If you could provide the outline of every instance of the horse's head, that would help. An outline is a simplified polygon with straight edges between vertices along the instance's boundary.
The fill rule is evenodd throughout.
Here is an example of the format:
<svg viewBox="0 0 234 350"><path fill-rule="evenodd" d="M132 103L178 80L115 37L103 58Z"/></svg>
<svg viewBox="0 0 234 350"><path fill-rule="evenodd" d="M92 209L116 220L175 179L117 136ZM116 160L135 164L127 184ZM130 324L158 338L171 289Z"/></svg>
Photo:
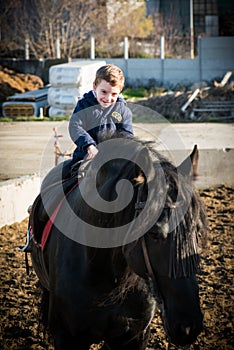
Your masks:
<svg viewBox="0 0 234 350"><path fill-rule="evenodd" d="M138 142L122 139L112 139L100 144L99 152L90 165L86 176L80 185L86 192L86 205L80 205L90 224L95 228L90 236L96 247L112 248L123 245L123 253L130 268L138 275L153 282L153 292L162 305L163 317L168 334L172 343L182 346L193 343L202 329L202 323L203 317L201 312L196 274L199 261L198 238L203 228L205 222L202 204L192 189L189 174L193 159L185 161L178 169L156 153L151 157L148 149ZM85 236L91 233L87 230Z"/></svg>
<svg viewBox="0 0 234 350"><path fill-rule="evenodd" d="M149 280L157 300L161 307L162 315L169 339L173 343L177 345L184 346L194 342L202 329L203 316L200 307L199 292L196 278L196 274L199 264L198 240L205 230L206 221L203 207L197 194L192 190L191 185L186 174L182 173L174 167L168 161L159 158L155 163L155 175L154 180L156 189L158 187L157 180L157 172L158 167L163 168L165 177L164 188L166 193L162 210L154 224L147 232L144 236L132 243L125 246L123 250L126 259L132 270L137 274L144 278ZM142 192L144 194L144 184Z"/></svg>

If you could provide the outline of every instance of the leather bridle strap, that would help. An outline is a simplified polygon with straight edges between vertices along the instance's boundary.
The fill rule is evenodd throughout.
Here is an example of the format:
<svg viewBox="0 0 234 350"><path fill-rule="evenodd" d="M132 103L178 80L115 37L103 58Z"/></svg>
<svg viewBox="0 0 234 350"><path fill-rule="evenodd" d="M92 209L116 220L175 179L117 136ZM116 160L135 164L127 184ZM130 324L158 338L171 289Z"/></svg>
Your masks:
<svg viewBox="0 0 234 350"><path fill-rule="evenodd" d="M161 306L163 300L160 292L158 286L157 280L155 276L149 256L146 244L145 235L143 235L140 239L145 264L151 286L152 291L156 300L157 300L159 306L160 304ZM137 217L140 213L144 207L146 203L145 201L141 201L141 198L143 190L143 186L141 185L138 187L137 200L135 204L135 217Z"/></svg>
<svg viewBox="0 0 234 350"><path fill-rule="evenodd" d="M155 299L156 299L159 309L163 310L163 299L160 291L158 285L157 280L154 273L150 260L146 244L145 236L142 236L141 239L141 244L144 260L147 271L149 278L150 283L151 281L151 291L153 294Z"/></svg>
<svg viewBox="0 0 234 350"><path fill-rule="evenodd" d="M141 238L141 243L143 254L144 259L147 271L152 281L155 285L156 287L156 281L151 264L148 253L146 245L145 237L143 235ZM135 204L135 216L136 218L144 207L146 202L142 202L141 200L142 190L143 192L143 187L142 185L138 187L137 200Z"/></svg>
<svg viewBox="0 0 234 350"><path fill-rule="evenodd" d="M141 243L142 247L143 255L146 267L148 274L155 286L157 285L156 281L152 267L149 257L146 245L145 237L143 236L141 239Z"/></svg>

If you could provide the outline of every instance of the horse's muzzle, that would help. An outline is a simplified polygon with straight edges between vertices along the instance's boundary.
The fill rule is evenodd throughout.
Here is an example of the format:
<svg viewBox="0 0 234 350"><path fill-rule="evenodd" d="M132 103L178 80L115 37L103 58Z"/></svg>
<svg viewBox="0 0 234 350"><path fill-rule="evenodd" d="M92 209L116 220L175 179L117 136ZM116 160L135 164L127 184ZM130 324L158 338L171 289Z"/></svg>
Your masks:
<svg viewBox="0 0 234 350"><path fill-rule="evenodd" d="M203 330L203 326L202 317L200 321L198 321L185 324L176 324L173 328L169 330L170 342L178 346L184 346L193 344L196 340L198 336L202 331Z"/></svg>

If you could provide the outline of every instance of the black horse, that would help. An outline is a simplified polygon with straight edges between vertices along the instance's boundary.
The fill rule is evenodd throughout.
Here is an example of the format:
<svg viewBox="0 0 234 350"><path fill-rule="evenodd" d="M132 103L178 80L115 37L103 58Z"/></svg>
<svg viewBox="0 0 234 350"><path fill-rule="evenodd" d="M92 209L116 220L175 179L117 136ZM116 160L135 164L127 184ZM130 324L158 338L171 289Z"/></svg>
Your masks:
<svg viewBox="0 0 234 350"><path fill-rule="evenodd" d="M177 168L157 153L137 142L132 140L113 139L102 143L99 152L93 160L81 168L72 185L59 203L59 208L49 214L50 206L45 207L51 196L50 191L51 174L47 175L42 188L39 204L37 199L31 218L32 230L37 233L31 243L33 265L45 291L48 307L45 314L57 350L72 349L88 350L93 343L103 342L103 349L120 350L142 350L146 348L150 331L149 327L157 308L160 308L169 342L182 346L192 344L202 330L203 318L200 306L198 285L196 275L199 264L198 238L204 236L206 221L204 209L197 193L192 189L190 172L197 149ZM38 219L46 207L47 217L53 217L50 221L51 232L43 249L37 241L42 229ZM68 180L62 180L63 185ZM53 168L52 173L57 173Z"/></svg>

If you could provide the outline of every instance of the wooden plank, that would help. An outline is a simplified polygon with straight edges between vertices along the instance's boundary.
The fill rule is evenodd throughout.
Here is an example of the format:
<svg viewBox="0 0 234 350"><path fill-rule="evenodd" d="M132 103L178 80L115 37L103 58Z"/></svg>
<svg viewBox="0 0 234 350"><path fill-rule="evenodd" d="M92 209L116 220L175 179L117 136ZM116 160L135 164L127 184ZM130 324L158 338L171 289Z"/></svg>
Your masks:
<svg viewBox="0 0 234 350"><path fill-rule="evenodd" d="M181 107L181 111L184 112L185 112L185 111L187 108L196 97L200 92L200 91L199 87L198 89L196 89L185 104Z"/></svg>
<svg viewBox="0 0 234 350"><path fill-rule="evenodd" d="M204 101L200 104L205 105L222 105L226 106L227 105L232 105L230 106L234 105L234 100L233 102L231 101L208 101L206 102Z"/></svg>
<svg viewBox="0 0 234 350"><path fill-rule="evenodd" d="M220 103L201 103L200 106L212 106L217 107L215 106L220 107L220 106L227 107L233 107L234 105L234 103L224 103L226 104Z"/></svg>
<svg viewBox="0 0 234 350"><path fill-rule="evenodd" d="M232 74L231 70L230 72L229 70L225 75L221 82L220 83L221 88L222 87L225 86Z"/></svg>
<svg viewBox="0 0 234 350"><path fill-rule="evenodd" d="M197 108L193 109L193 112L222 112L231 111L231 108Z"/></svg>
<svg viewBox="0 0 234 350"><path fill-rule="evenodd" d="M230 101L211 101L207 102L203 101L197 108L193 108L193 112L196 113L215 112L213 113L222 112L228 112L232 113L233 110L234 112L234 102Z"/></svg>
<svg viewBox="0 0 234 350"><path fill-rule="evenodd" d="M228 81L232 74L232 71L228 71L224 76L221 82L219 83L216 81L214 81L214 86L217 87L224 87Z"/></svg>

